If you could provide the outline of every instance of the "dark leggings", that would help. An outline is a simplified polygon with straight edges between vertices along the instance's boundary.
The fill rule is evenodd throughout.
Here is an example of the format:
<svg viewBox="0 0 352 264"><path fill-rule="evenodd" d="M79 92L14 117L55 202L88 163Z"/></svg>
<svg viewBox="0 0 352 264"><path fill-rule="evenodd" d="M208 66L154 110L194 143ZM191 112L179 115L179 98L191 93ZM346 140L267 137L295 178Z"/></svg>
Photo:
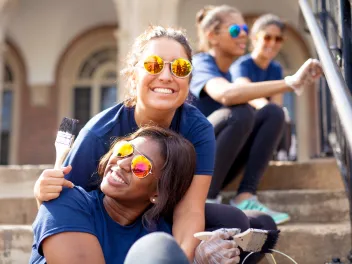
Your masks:
<svg viewBox="0 0 352 264"><path fill-rule="evenodd" d="M230 107L224 107L212 113L207 119L213 124L215 133L217 146L216 153L215 169L208 196L208 198L216 198L220 191L237 176L241 169L245 166L244 176L242 180L237 193L249 192L255 194L260 180L278 144L281 137L284 125L284 114L282 108L274 104L269 104L257 111L248 104L243 104Z"/></svg>
<svg viewBox="0 0 352 264"><path fill-rule="evenodd" d="M157 233L152 233L138 240L131 248L128 253L124 263L127 264L141 263L150 264L184 264L189 263L184 253L173 237L164 233L156 232ZM242 233L250 227L254 228L270 230L276 230L276 226L271 217L259 212L251 212L251 215L246 216L242 211L229 205L215 204L206 204L205 208L206 228L207 231L213 231L222 228L240 228ZM245 264L258 263L263 256L260 254L253 254L246 262ZM248 253L241 252L240 259L243 260Z"/></svg>
<svg viewBox="0 0 352 264"><path fill-rule="evenodd" d="M237 208L228 205L220 204L213 204L207 203L205 207L205 230L209 231L213 231L222 228L239 228L242 232L250 228L262 229L269 230L277 230L277 226L273 220L270 216L258 211L246 211L244 212ZM263 256L262 254L254 254L250 256L246 262L246 264L254 263L258 263ZM248 253L242 252L240 257L242 261Z"/></svg>

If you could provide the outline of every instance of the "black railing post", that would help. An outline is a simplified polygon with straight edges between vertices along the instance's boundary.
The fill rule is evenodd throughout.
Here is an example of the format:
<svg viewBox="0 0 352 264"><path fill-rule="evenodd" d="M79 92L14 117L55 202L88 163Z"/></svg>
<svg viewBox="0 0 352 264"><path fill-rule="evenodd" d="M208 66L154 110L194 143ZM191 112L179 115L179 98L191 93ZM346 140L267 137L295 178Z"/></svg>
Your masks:
<svg viewBox="0 0 352 264"><path fill-rule="evenodd" d="M352 37L351 30L351 0L331 0L329 7L326 0L316 0L316 15L315 17L309 5L308 0L299 0L300 5L302 12L312 36L317 52L322 63L327 83L321 82L322 88L320 93L321 99L322 130L323 146L327 146L327 141L330 141L329 147L331 147L337 162L346 190L346 194L349 200L351 227L352 230L352 124L351 120L352 114L352 96L351 98L352 85L351 81L352 77L352 46L351 41ZM352 264L352 248L347 257L350 264ZM336 7L339 8L340 18L336 17L338 13L334 12ZM336 259L330 263L342 263ZM319 23L316 22L318 16ZM351 233L351 243L352 241L352 232Z"/></svg>
<svg viewBox="0 0 352 264"><path fill-rule="evenodd" d="M340 0L340 18L342 38L342 45L343 63L343 67L344 77L347 85L351 93L352 93L352 38L351 40L352 36L351 30L352 32L351 23L351 3L347 0Z"/></svg>
<svg viewBox="0 0 352 264"><path fill-rule="evenodd" d="M344 75L345 80L349 90L352 94L352 45L351 41L352 36L351 31L352 31L351 22L351 3L347 0L340 0L340 21L341 27L342 49L342 67ZM352 165L352 153L349 151L346 162L349 168L348 175L349 179L346 179L349 184L349 194L348 192L349 198L350 211L351 231L352 229L352 169L351 171ZM352 262L352 248L347 258L351 264ZM351 242L352 240L352 232L351 233Z"/></svg>
<svg viewBox="0 0 352 264"><path fill-rule="evenodd" d="M322 79L320 82L320 87L319 91L320 95L320 104L321 112L320 110L321 128L321 150L324 155L331 155L331 147L329 143L329 134L331 131L331 98L326 80ZM316 2L316 6L319 11L318 12L319 18L324 36L328 41L329 37L328 26L327 27L328 19L328 12L326 6L326 0L320 0L321 5L319 9L319 5L318 0Z"/></svg>

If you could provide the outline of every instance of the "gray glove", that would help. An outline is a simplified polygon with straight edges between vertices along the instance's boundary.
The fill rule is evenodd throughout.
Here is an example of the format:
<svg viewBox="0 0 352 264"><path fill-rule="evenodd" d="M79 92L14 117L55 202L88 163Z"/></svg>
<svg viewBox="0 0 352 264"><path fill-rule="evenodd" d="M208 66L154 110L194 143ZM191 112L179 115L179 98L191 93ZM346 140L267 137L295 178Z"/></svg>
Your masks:
<svg viewBox="0 0 352 264"><path fill-rule="evenodd" d="M238 229L226 229L222 228L214 231L211 237L205 241L201 242L196 249L195 256L193 264L236 264L240 262L240 251L235 241L233 240L227 240L230 238L239 233L241 231Z"/></svg>
<svg viewBox="0 0 352 264"><path fill-rule="evenodd" d="M305 87L311 85L321 76L322 72L322 70L321 65L319 61L315 59L308 59L299 69L294 75L285 77L285 84L292 88L294 92L298 95L301 95L303 92Z"/></svg>

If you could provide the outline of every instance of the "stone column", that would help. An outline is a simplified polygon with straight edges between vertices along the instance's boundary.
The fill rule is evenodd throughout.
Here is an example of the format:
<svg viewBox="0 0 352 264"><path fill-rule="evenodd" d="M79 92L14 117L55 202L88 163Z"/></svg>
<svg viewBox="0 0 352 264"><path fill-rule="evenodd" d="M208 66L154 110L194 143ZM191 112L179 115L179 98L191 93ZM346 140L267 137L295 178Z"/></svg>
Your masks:
<svg viewBox="0 0 352 264"><path fill-rule="evenodd" d="M118 54L117 63L117 67L118 75L123 66L124 61L136 37L146 30L149 25L177 26L179 0L150 0L146 1L136 0L114 0L117 13L118 28L116 33ZM123 99L126 91L124 81L120 78L118 82L119 84L118 97Z"/></svg>

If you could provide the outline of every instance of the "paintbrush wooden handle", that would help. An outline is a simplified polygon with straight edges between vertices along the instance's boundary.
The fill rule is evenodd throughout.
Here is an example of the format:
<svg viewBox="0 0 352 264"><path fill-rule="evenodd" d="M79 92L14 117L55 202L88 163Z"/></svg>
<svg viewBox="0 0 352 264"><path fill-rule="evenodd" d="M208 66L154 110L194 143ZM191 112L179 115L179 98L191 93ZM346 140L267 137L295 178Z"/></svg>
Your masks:
<svg viewBox="0 0 352 264"><path fill-rule="evenodd" d="M59 145L55 145L56 151L56 158L55 162L54 169L61 169L63 163L66 158L66 157L70 150L70 148L66 146Z"/></svg>
<svg viewBox="0 0 352 264"><path fill-rule="evenodd" d="M205 232L198 232L194 234L194 237L199 239L203 241L205 241L209 239L213 234L214 233L207 231L203 231Z"/></svg>

